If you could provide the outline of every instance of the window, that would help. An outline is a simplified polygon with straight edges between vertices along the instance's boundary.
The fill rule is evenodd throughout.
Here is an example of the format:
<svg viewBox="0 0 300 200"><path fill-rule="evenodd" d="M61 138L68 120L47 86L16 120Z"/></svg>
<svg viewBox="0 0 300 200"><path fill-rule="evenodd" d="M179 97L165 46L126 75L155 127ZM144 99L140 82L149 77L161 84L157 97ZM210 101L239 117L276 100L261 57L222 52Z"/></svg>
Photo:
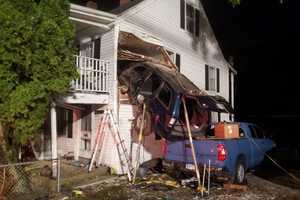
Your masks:
<svg viewBox="0 0 300 200"><path fill-rule="evenodd" d="M176 53L172 52L174 51L167 50L167 52L172 62L177 66L179 71L180 71L181 59L181 58L180 54Z"/></svg>
<svg viewBox="0 0 300 200"><path fill-rule="evenodd" d="M252 133L252 137L255 138L261 139L265 138L264 134L264 130L261 128L256 126L252 126L250 125L249 127Z"/></svg>
<svg viewBox="0 0 300 200"><path fill-rule="evenodd" d="M97 39L84 43L80 44L79 49L79 55L82 56L86 57L99 59L100 57L101 40L102 39L98 38Z"/></svg>
<svg viewBox="0 0 300 200"><path fill-rule="evenodd" d="M181 14L181 20L180 25L181 23L181 28L186 30L197 37L199 37L200 32L199 28L200 20L200 11L192 5L186 2L188 1L185 0L181 0L181 6L180 10Z"/></svg>
<svg viewBox="0 0 300 200"><path fill-rule="evenodd" d="M72 110L65 109L63 108L57 107L57 132L58 136L70 138L72 138L72 130L73 118L73 114Z"/></svg>
<svg viewBox="0 0 300 200"><path fill-rule="evenodd" d="M161 102L167 107L169 107L169 103L171 98L171 93L170 89L166 83L165 83L163 87L160 92L158 97Z"/></svg>
<svg viewBox="0 0 300 200"><path fill-rule="evenodd" d="M80 44L80 50L79 55L81 56L88 57L92 58L94 55L94 44L91 40L90 42L85 42L87 43Z"/></svg>
<svg viewBox="0 0 300 200"><path fill-rule="evenodd" d="M141 93L142 94L151 95L156 92L157 88L158 89L162 82L160 78L156 74L152 74L144 83L140 91Z"/></svg>
<svg viewBox="0 0 300 200"><path fill-rule="evenodd" d="M220 92L220 70L217 68L210 66L206 65L205 68L205 89L209 91L213 91Z"/></svg>
<svg viewBox="0 0 300 200"><path fill-rule="evenodd" d="M81 150L87 151L91 150L91 129L92 131L91 122L91 115L90 110L86 110L82 112L81 121Z"/></svg>

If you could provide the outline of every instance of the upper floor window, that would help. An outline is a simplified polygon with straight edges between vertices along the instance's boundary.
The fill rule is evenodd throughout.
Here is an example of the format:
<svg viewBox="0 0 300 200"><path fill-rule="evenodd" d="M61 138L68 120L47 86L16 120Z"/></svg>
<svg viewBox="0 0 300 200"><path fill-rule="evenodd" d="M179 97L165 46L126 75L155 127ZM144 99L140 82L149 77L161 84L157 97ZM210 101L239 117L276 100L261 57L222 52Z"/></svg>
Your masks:
<svg viewBox="0 0 300 200"><path fill-rule="evenodd" d="M100 57L100 45L101 41L100 38L98 38L81 44L79 46L79 55L82 56L86 57L95 58L99 59Z"/></svg>
<svg viewBox="0 0 300 200"><path fill-rule="evenodd" d="M181 58L180 54L174 52L170 50L167 50L167 52L172 62L177 66L179 71L180 71L181 59Z"/></svg>
<svg viewBox="0 0 300 200"><path fill-rule="evenodd" d="M205 89L209 91L221 92L220 91L220 70L218 68L206 65L205 66Z"/></svg>
<svg viewBox="0 0 300 200"><path fill-rule="evenodd" d="M181 28L186 30L192 34L197 37L199 37L200 30L199 29L200 17L200 13L199 9L195 7L191 4L186 1L188 0L181 0L181 6L180 10L181 20Z"/></svg>

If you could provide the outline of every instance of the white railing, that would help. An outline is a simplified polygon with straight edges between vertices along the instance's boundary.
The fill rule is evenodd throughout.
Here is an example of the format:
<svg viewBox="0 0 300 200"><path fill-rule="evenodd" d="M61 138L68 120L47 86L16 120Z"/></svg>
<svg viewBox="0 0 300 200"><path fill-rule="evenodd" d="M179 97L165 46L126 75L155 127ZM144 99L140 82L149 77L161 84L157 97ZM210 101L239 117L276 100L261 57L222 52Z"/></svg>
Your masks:
<svg viewBox="0 0 300 200"><path fill-rule="evenodd" d="M109 61L106 61L98 59L75 55L76 65L77 68L80 76L77 80L73 81L72 84L71 89L74 90L78 91L95 92L101 92L105 93L108 92L108 71L110 63Z"/></svg>

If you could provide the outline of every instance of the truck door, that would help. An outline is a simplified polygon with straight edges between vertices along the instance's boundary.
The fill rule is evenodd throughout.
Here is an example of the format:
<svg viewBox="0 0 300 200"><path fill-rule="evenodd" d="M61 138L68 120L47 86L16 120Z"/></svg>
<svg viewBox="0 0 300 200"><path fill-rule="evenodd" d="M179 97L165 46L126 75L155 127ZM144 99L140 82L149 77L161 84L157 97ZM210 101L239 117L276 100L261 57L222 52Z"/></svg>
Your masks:
<svg viewBox="0 0 300 200"><path fill-rule="evenodd" d="M262 129L254 125L249 125L249 128L251 132L252 136L252 138L249 138L249 140L251 148L252 166L254 166L261 162L263 160L264 156L264 152L265 152L263 147L264 145L265 137L264 139L264 134Z"/></svg>

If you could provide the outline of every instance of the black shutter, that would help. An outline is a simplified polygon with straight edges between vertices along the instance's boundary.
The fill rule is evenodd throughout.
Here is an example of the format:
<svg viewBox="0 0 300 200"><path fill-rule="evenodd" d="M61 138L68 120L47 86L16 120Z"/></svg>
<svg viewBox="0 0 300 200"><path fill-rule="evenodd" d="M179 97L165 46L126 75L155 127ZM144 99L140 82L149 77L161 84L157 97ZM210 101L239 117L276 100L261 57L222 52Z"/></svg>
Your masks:
<svg viewBox="0 0 300 200"><path fill-rule="evenodd" d="M68 138L73 138L73 128L72 130L73 126L72 128L73 122L73 111L71 110L66 110L66 114L68 115L66 123L67 123L68 130L67 135Z"/></svg>
<svg viewBox="0 0 300 200"><path fill-rule="evenodd" d="M205 89L208 90L209 90L209 72L208 65L205 65Z"/></svg>
<svg viewBox="0 0 300 200"><path fill-rule="evenodd" d="M217 67L217 92L220 92L220 71Z"/></svg>
<svg viewBox="0 0 300 200"><path fill-rule="evenodd" d="M230 69L229 71L229 102L231 106L232 104L232 79L231 75L232 73Z"/></svg>
<svg viewBox="0 0 300 200"><path fill-rule="evenodd" d="M222 113L218 112L218 122L221 122L221 114Z"/></svg>
<svg viewBox="0 0 300 200"><path fill-rule="evenodd" d="M181 22L180 20L180 25L182 29L185 29L185 0L181 0L180 7L180 16L181 20L180 18Z"/></svg>
<svg viewBox="0 0 300 200"><path fill-rule="evenodd" d="M176 54L176 63L175 63L178 68L179 72L180 71L181 59L179 54Z"/></svg>
<svg viewBox="0 0 300 200"><path fill-rule="evenodd" d="M200 11L197 9L195 9L195 26L196 30L195 31L196 37L199 37L200 33L200 26L199 28L200 22Z"/></svg>
<svg viewBox="0 0 300 200"><path fill-rule="evenodd" d="M100 45L101 41L99 37L98 40L97 38L94 42L94 58L99 59L100 59Z"/></svg>

